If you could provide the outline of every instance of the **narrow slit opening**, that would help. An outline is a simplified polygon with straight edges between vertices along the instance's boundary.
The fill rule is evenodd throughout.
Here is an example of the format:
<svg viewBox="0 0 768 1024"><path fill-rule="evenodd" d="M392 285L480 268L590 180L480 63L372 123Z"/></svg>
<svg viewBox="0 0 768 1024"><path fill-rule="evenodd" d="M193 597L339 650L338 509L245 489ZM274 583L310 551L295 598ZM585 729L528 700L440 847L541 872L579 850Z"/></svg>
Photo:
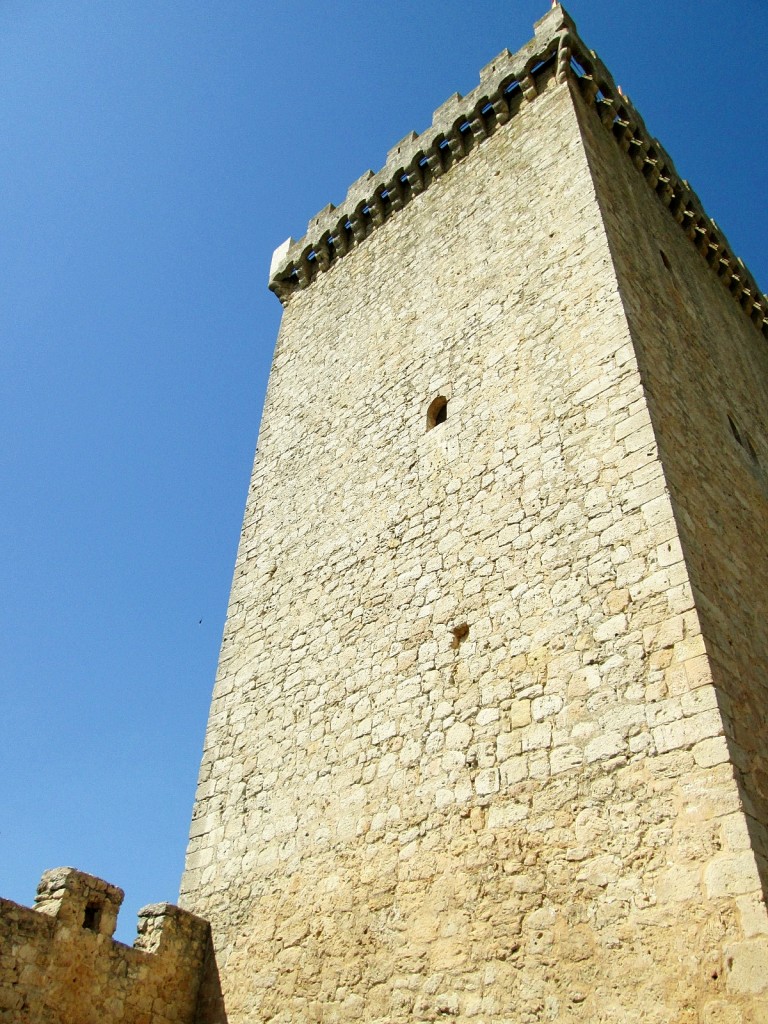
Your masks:
<svg viewBox="0 0 768 1024"><path fill-rule="evenodd" d="M427 429L428 431L441 424L445 423L447 419L447 398L441 395L435 398L430 405L427 411Z"/></svg>
<svg viewBox="0 0 768 1024"><path fill-rule="evenodd" d="M82 925L83 929L97 932L99 928L101 916L101 908L99 904L95 903L88 903L85 908Z"/></svg>

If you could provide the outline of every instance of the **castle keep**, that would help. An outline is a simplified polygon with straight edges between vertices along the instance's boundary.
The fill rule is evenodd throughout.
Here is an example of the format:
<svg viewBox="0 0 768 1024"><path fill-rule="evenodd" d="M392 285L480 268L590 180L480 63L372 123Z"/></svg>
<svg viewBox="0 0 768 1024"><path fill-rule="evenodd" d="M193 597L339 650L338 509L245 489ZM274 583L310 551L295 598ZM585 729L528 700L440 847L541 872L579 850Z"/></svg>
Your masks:
<svg viewBox="0 0 768 1024"><path fill-rule="evenodd" d="M242 532L181 891L198 967L184 985L198 1006L167 1019L212 1024L456 1021L483 1024L766 1024L768 1020L768 839L768 530L768 303L668 156L557 4L518 53L503 52L483 69L474 92L446 100L423 135L410 134L390 151L384 170L358 179L339 208L329 206L275 253L269 284L284 307ZM213 948L198 999L206 936L200 917L210 922ZM80 1020L29 1015L28 1022Z"/></svg>
<svg viewBox="0 0 768 1024"><path fill-rule="evenodd" d="M284 306L233 585L182 891L183 904L210 921L229 1022L298 1021L693 1022L768 1021L768 926L761 889L766 824L766 432L768 355L765 300L667 156L560 7L552 9L524 49L492 60L471 95L450 97L421 136L410 135L391 150L384 170L358 179L339 208L327 207L275 255L270 285Z"/></svg>

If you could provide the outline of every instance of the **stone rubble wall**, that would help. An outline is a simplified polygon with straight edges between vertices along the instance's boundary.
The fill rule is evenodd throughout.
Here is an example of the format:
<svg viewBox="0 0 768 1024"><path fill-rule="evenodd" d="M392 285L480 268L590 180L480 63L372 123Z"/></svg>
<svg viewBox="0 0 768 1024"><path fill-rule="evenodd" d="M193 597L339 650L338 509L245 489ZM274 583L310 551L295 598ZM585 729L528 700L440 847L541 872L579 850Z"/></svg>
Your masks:
<svg viewBox="0 0 768 1024"><path fill-rule="evenodd" d="M112 939L123 891L97 878L67 867L46 872L41 879L34 910L0 898L0 1023L5 1024L196 1024L199 991L209 945L209 925L191 914L169 904L148 905L139 912L139 933L133 949Z"/></svg>
<svg viewBox="0 0 768 1024"><path fill-rule="evenodd" d="M600 1024L765 1024L764 905L740 787L729 759L734 717L715 685L607 230L573 87L558 58L537 73L536 95L364 239L289 290L271 376L211 710L182 891L182 903L210 920L229 1024L365 1021L587 1022ZM589 109L615 165L630 163ZM447 419L429 429L428 412L437 398L447 399ZM731 315L763 341L718 283ZM629 237L646 228L626 216Z"/></svg>

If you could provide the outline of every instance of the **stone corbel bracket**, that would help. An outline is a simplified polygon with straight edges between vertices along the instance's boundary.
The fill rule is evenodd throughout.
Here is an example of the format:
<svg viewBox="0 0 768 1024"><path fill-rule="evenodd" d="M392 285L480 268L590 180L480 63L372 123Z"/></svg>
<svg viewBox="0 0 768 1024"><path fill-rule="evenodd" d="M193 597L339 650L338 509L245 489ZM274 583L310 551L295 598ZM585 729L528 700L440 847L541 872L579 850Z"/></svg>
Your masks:
<svg viewBox="0 0 768 1024"><path fill-rule="evenodd" d="M306 235L297 242L290 238L273 253L269 286L283 305L352 250L514 116L523 104L535 99L542 84L553 75L559 83L571 78L651 188L758 329L768 338L768 297L762 294L744 263L734 256L725 236L704 210L693 189L677 174L673 162L659 142L651 136L630 100L621 93L602 61L579 39L574 22L560 4L556 4L535 26L535 38L513 55L506 49L481 70L479 85L465 97L455 93L435 111L430 128L420 135L412 132L389 151L384 168L376 174L368 170L350 188L340 208L330 204L309 221Z"/></svg>

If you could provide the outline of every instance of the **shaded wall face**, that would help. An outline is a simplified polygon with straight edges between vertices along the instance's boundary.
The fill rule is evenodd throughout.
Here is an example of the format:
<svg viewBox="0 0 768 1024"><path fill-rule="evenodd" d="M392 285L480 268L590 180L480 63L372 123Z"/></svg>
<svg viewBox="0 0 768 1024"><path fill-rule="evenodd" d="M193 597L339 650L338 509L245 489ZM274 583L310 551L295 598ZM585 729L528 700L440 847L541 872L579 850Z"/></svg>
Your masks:
<svg viewBox="0 0 768 1024"><path fill-rule="evenodd" d="M273 367L207 736L182 899L211 922L230 1024L261 1021L454 1019L660 1022L717 1018L749 1000L741 954L731 946L744 935L728 880L735 873L754 888L754 861L742 856L739 807L706 657L610 255L568 87L551 82L545 93L287 305ZM447 400L446 421L428 429L428 410L440 395Z"/></svg>
<svg viewBox="0 0 768 1024"><path fill-rule="evenodd" d="M722 709L728 725L729 743L750 822L750 832L766 878L768 795L768 343L697 249L594 113L579 105L610 244L645 387ZM632 229L637 223L646 226L643 232Z"/></svg>

